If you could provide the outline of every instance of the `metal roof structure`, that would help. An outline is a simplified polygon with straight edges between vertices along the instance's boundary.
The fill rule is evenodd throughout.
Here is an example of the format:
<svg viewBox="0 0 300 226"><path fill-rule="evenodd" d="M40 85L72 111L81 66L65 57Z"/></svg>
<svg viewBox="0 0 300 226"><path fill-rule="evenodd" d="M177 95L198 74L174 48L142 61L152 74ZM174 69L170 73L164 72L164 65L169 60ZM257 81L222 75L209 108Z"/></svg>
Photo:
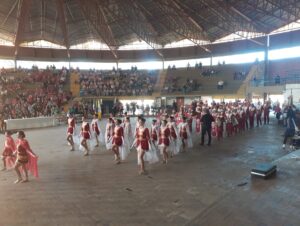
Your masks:
<svg viewBox="0 0 300 226"><path fill-rule="evenodd" d="M211 51L200 43L204 41L212 42L233 33L240 31L254 33L267 34L283 26L296 21L300 19L300 0L1 0L0 7L0 39L8 40L13 42L17 52L18 47L21 43L39 40L44 40L64 46L68 49L73 45L91 40L96 40L106 44L117 60L117 48L137 40L143 40L148 44L161 56L159 48L169 43L185 39L190 40L206 51Z"/></svg>

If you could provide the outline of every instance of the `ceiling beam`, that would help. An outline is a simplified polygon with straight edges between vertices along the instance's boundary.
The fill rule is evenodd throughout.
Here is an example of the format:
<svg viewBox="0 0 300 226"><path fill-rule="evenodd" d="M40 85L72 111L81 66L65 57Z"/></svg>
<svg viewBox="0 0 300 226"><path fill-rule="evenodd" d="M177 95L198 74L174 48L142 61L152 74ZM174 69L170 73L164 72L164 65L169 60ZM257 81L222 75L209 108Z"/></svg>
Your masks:
<svg viewBox="0 0 300 226"><path fill-rule="evenodd" d="M68 1L65 2L66 6L66 7L72 19L72 21L75 21L75 18L72 12L68 3Z"/></svg>
<svg viewBox="0 0 300 226"><path fill-rule="evenodd" d="M214 9L212 5L203 0L200 0L200 2L210 9L213 14L215 14L215 19L213 20L209 20L194 8L187 6L182 2L181 4L185 5L189 12L192 15L199 18L199 19L204 21L208 24L212 24L212 25L217 27L227 33L229 32L234 33L236 33L237 30L235 30L234 24L230 23L232 22L230 21L222 15L215 9ZM249 38L240 34L236 34L239 36L248 40L261 46L265 46L265 44L261 42L257 41L253 39L249 39Z"/></svg>
<svg viewBox="0 0 300 226"><path fill-rule="evenodd" d="M147 22L140 9L137 1L133 2L135 1L129 0L130 1L126 2L123 0L119 0L118 2L120 6L121 6L123 10L121 11L126 15L119 15L114 11L107 7L106 9L115 17L122 17L127 23L127 25L132 32L137 35L138 38L146 42L156 53L163 61L164 57L161 51L159 50L161 47L158 43L157 38L156 40L157 33L153 27L149 26L149 23ZM148 23L148 27L144 25ZM148 30L146 29L144 28L148 28Z"/></svg>
<svg viewBox="0 0 300 226"><path fill-rule="evenodd" d="M280 10L280 14L282 17L285 12L287 16L286 20L290 22L292 22L296 21L300 19L300 5L298 0L297 1L293 0L285 0L284 3L286 4L283 4L283 1L279 1L267 0L270 4L272 4ZM295 18L291 19L292 15Z"/></svg>
<svg viewBox="0 0 300 226"><path fill-rule="evenodd" d="M25 30L25 26L27 21L28 21L30 8L31 6L32 0L19 0L19 5L20 3L19 10L17 20L17 29L15 38L14 42L15 48L15 55L17 56L19 46L21 42L23 34Z"/></svg>
<svg viewBox="0 0 300 226"><path fill-rule="evenodd" d="M58 18L60 22L61 29L64 37L64 44L66 47L68 51L70 47L70 45L68 36L68 32L66 23L66 19L64 7L64 3L63 0L56 0L57 10L58 14Z"/></svg>
<svg viewBox="0 0 300 226"><path fill-rule="evenodd" d="M116 61L118 61L117 46L118 48L118 46L114 38L111 30L108 26L105 16L100 4L95 0L90 1L86 2L85 0L78 0L79 4L84 16L86 19L93 27L102 40L109 48Z"/></svg>
<svg viewBox="0 0 300 226"><path fill-rule="evenodd" d="M229 14L232 12L233 12L240 17L239 18L243 20L247 23L248 23L259 32L264 33L268 33L268 30L264 29L261 28L264 27L266 28L266 26L265 24L261 25L255 20L246 15L234 6L227 1L228 2L218 2L218 4L222 4L222 6L226 9Z"/></svg>
<svg viewBox="0 0 300 226"><path fill-rule="evenodd" d="M298 0L287 0L283 1L287 4L283 4L279 5L273 1L269 0L257 0L251 1L247 0L243 2L245 5L250 7L254 10L264 15L265 16L269 16L275 18L284 22L288 24L294 22L295 22L299 19L300 15L300 8L295 5L296 3L299 4ZM291 19L291 13L290 15L288 11L286 11L286 7L294 7L295 13L295 18ZM232 6L236 5L241 2L237 0L229 0L229 1ZM274 30L275 29L277 28L273 26ZM269 30L268 33L272 31L272 30ZM272 26L272 25L269 24L268 26ZM298 18L296 18L297 14Z"/></svg>
<svg viewBox="0 0 300 226"><path fill-rule="evenodd" d="M16 0L12 6L10 10L1 24L2 27L6 22L9 17L15 9L18 4L19 0Z"/></svg>
<svg viewBox="0 0 300 226"><path fill-rule="evenodd" d="M204 28L193 18L189 15L184 7L180 4L181 2L182 1L178 1L174 0L173 3L178 10L195 26L198 30L198 31L195 30L194 32L198 32L202 35L206 36L206 39L208 36ZM193 43L207 52L211 53L211 50L210 50L206 47L200 44L196 41L195 40L188 37L182 33L181 34L182 36L187 39L193 42Z"/></svg>

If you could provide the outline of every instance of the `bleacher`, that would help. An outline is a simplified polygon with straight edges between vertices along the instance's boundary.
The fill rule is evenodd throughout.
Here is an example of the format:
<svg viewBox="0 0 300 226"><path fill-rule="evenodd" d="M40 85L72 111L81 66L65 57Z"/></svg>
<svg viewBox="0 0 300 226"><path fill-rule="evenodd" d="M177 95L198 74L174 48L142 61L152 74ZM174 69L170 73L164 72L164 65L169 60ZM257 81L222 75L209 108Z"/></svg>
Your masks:
<svg viewBox="0 0 300 226"><path fill-rule="evenodd" d="M0 82L1 91L0 106L0 114L5 116L7 118L35 117L45 115L53 115L60 111L62 106L70 100L70 92L64 88L68 82L67 81L68 74L66 69L60 70L56 70L54 67L46 70L39 70L35 68L31 70L19 70L15 71L9 70L5 71L1 71Z"/></svg>
<svg viewBox="0 0 300 226"><path fill-rule="evenodd" d="M124 70L102 71L96 71L92 70L88 71L80 71L80 96L84 97L95 96L134 96L151 96L154 91L154 87L157 81L158 74L159 70L141 70L134 69L130 70Z"/></svg>
<svg viewBox="0 0 300 226"><path fill-rule="evenodd" d="M203 67L202 69L196 68L189 68L173 69L169 69L167 73L167 77L161 94L167 95L186 94L205 94L209 95L216 94L234 94L238 91L251 68L252 64L244 64L242 65L225 65L215 66L211 68L209 67ZM238 72L242 72L244 76L240 79L234 79L234 75ZM223 89L218 89L217 85L219 81L223 81L224 83ZM191 84L190 89L187 89L183 86L190 82ZM169 88L172 86L172 81L176 80L173 87ZM203 74L204 70L206 72L210 70L212 72ZM186 81L189 80L189 82Z"/></svg>

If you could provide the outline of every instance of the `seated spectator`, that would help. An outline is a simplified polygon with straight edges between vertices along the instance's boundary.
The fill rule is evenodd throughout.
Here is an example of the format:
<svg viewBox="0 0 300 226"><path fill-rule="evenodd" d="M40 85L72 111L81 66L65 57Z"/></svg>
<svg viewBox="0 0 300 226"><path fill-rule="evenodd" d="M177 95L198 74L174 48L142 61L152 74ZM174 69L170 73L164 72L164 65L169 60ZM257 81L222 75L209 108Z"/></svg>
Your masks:
<svg viewBox="0 0 300 226"><path fill-rule="evenodd" d="M218 88L219 89L223 89L224 83L225 82L221 80L219 81L218 82L217 86Z"/></svg>
<svg viewBox="0 0 300 226"><path fill-rule="evenodd" d="M281 79L279 75L278 74L275 78L275 84L278 85L279 85L281 81L280 82Z"/></svg>

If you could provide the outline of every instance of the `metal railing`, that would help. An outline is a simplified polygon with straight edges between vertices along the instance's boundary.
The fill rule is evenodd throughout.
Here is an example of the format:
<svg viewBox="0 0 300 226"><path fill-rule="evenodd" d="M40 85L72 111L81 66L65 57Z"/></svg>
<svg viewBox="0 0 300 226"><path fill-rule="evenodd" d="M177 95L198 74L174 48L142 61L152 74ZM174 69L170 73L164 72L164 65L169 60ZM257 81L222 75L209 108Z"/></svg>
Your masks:
<svg viewBox="0 0 300 226"><path fill-rule="evenodd" d="M300 83L300 75L295 75L293 76L284 77L276 78L276 77L269 79L256 79L249 82L249 85L254 87L265 86L278 86L282 85L291 84Z"/></svg>

